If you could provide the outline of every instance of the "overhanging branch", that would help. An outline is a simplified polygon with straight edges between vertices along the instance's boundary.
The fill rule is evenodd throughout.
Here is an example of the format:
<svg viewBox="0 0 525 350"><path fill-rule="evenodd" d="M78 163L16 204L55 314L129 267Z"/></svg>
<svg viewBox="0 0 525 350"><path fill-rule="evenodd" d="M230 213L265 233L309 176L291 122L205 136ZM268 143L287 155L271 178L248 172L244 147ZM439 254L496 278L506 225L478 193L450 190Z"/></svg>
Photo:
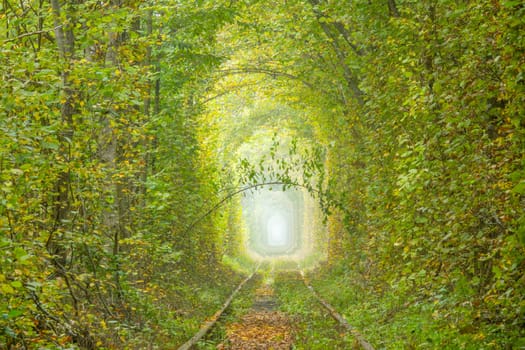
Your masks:
<svg viewBox="0 0 525 350"><path fill-rule="evenodd" d="M237 67L239 68L234 68L218 70L217 73L221 74L224 76L230 75L247 74L262 74L271 76L275 78L280 77L298 81L310 90L318 94L320 93L331 98L335 98L339 102L344 102L344 101L322 88L307 81L296 75L272 69L255 67Z"/></svg>
<svg viewBox="0 0 525 350"><path fill-rule="evenodd" d="M272 182L257 184L249 185L232 192L227 195L217 203L211 208L201 215L196 219L188 226L184 232L185 234L191 231L195 226L197 224L202 220L219 208L226 202L236 195L252 189L256 189L260 187L275 185L287 185L300 187L304 187L303 185L297 184L286 183L278 181L274 181L276 182Z"/></svg>
<svg viewBox="0 0 525 350"><path fill-rule="evenodd" d="M230 93L237 90L244 88L244 87L256 85L255 83L247 83L245 84L241 84L233 86L232 87L221 92L216 94L216 95L210 97L201 102L203 104L205 104L211 101L221 97Z"/></svg>
<svg viewBox="0 0 525 350"><path fill-rule="evenodd" d="M272 186L284 186L304 188L310 192L313 192L320 196L322 195L322 192L310 186L304 185L299 183L291 182L275 181L270 182L259 183L246 186L232 192L231 192L224 197L212 207L204 213L195 219L184 231L184 236L188 233L202 220L219 208L226 202L235 196L241 193L254 189L261 187ZM342 203L332 198L331 202L334 206L340 209L344 208Z"/></svg>
<svg viewBox="0 0 525 350"><path fill-rule="evenodd" d="M32 32L25 33L9 39L3 41L3 43L13 42L23 38L35 35L45 34L56 30L62 28L62 25L59 25L55 27L50 29L44 30L40 30Z"/></svg>
<svg viewBox="0 0 525 350"><path fill-rule="evenodd" d="M222 73L224 75L249 74L262 74L269 75L273 77L283 77L298 81L309 88L314 89L313 85L301 78L295 75L288 73L280 71L265 68L251 67L241 67L239 68L235 68L219 70L218 73Z"/></svg>

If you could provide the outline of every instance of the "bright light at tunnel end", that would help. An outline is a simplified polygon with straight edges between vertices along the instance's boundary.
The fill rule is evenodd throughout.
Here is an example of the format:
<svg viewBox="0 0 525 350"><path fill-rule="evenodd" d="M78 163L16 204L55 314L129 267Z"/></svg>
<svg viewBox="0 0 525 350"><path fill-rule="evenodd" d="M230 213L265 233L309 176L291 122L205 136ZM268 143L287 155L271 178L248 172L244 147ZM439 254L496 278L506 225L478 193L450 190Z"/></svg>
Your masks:
<svg viewBox="0 0 525 350"><path fill-rule="evenodd" d="M288 227L288 223L284 216L279 213L275 213L269 217L266 227L267 239L267 245L271 247L283 247L288 245L290 240L290 236Z"/></svg>
<svg viewBox="0 0 525 350"><path fill-rule="evenodd" d="M287 259L300 259L308 253L305 242L309 238L305 237L303 224L304 218L303 200L304 194L296 190L286 191L273 189L261 189L251 193L242 199L243 217L246 227L246 250L249 256L258 260L263 259L277 260L282 258Z"/></svg>

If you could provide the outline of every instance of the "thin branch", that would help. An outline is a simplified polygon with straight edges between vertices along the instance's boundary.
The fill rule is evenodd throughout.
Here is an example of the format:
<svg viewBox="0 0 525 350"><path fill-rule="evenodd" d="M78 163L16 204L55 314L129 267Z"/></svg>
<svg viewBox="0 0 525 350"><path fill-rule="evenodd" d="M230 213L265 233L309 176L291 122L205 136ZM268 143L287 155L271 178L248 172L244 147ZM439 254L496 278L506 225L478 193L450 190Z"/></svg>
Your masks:
<svg viewBox="0 0 525 350"><path fill-rule="evenodd" d="M333 22L333 25L338 31L342 36L345 41L352 49L357 56L363 56L364 54L363 50L361 49L351 42L350 35L348 31L345 27L343 23L339 22Z"/></svg>
<svg viewBox="0 0 525 350"><path fill-rule="evenodd" d="M350 47L357 56L361 56L365 53L359 47L351 42L350 38L350 34L343 23L339 21L334 21L327 15L316 8L319 4L319 0L309 0L309 1L313 8L313 11L319 23L323 28L323 29L327 35L327 30L330 31L325 21L321 21L321 18L325 18L330 19L329 23L339 32L345 41ZM333 40L336 40L335 37L332 37Z"/></svg>
<svg viewBox="0 0 525 350"><path fill-rule="evenodd" d="M319 24L327 36L330 40L329 41L334 50L339 61L339 63L342 67L344 72L344 77L355 98L360 106L364 106L364 99L363 101L364 92L359 88L358 84L357 79L346 62L347 56L345 50L341 48L337 39L334 34L330 29L330 27L323 22L318 18Z"/></svg>
<svg viewBox="0 0 525 350"><path fill-rule="evenodd" d="M360 106L364 106L364 92L359 88L358 79L347 64L346 60L348 56L346 51L341 46L338 39L330 26L321 18L327 17L315 7L319 5L319 0L308 0L313 7L313 11L321 28L325 34L330 39L329 41L337 57L340 64L344 71L344 77L348 86L352 92L356 101L357 101ZM332 25L343 37L357 56L361 56L362 54L357 47L352 44L348 37L349 34L345 32L344 25L341 24L339 29L336 25Z"/></svg>
<svg viewBox="0 0 525 350"><path fill-rule="evenodd" d="M244 67L240 68L235 68L231 69L219 70L218 72L225 75L246 74L264 74L269 75L273 77L278 77L278 76L300 81L304 85L311 89L315 88L313 85L297 76L289 73L268 69L264 68L250 67Z"/></svg>
<svg viewBox="0 0 525 350"><path fill-rule="evenodd" d="M246 84L242 84L236 85L215 95L208 98L201 102L203 104L205 104L211 101L221 97L239 89L249 86L258 85L255 83L244 83Z"/></svg>
<svg viewBox="0 0 525 350"><path fill-rule="evenodd" d="M238 194L258 187L276 185L285 185L285 183L280 181L276 181L274 182L269 182L260 184L250 185L229 193L222 199L209 209L203 214L193 221L184 231L185 234L191 231L201 220L205 218L216 210L220 208L223 204Z"/></svg>
<svg viewBox="0 0 525 350"><path fill-rule="evenodd" d="M16 41L25 37L36 35L44 34L48 33L52 31L55 31L63 26L64 25L59 25L51 29L35 31L34 32L30 32L19 35L13 38L8 39L3 41L3 43L13 42Z"/></svg>
<svg viewBox="0 0 525 350"><path fill-rule="evenodd" d="M335 99L340 102L343 100L329 93L328 91L308 82L301 78L296 75L270 69L253 67L240 67L236 68L219 70L217 72L225 76L227 75L246 74L262 74L269 75L273 77L282 77L301 82L302 84L315 93L319 94L320 93Z"/></svg>
<svg viewBox="0 0 525 350"><path fill-rule="evenodd" d="M202 220L219 208L226 202L235 196L241 193L248 191L252 189L256 189L260 187L282 185L280 186L295 187L303 188L311 193L315 193L319 196L323 195L321 191L310 186L294 182L274 181L271 182L259 183L246 186L232 192L231 192L224 197L212 207L204 213L198 217L184 230L183 234L187 234ZM334 206L341 209L344 208L343 203L335 199L331 199L329 206Z"/></svg>
<svg viewBox="0 0 525 350"><path fill-rule="evenodd" d="M396 4L395 0L388 0L388 4L389 12L392 17L400 17L400 14Z"/></svg>

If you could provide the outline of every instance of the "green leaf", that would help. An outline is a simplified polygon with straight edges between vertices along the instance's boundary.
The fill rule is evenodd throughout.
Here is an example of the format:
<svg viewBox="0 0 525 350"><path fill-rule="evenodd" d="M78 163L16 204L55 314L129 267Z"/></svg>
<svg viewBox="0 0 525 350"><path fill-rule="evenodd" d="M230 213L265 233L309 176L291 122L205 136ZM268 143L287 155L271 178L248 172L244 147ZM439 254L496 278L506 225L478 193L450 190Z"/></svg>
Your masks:
<svg viewBox="0 0 525 350"><path fill-rule="evenodd" d="M503 4L504 7L508 7L510 8L518 5L523 4L522 0L506 0L508 1L504 1Z"/></svg>
<svg viewBox="0 0 525 350"><path fill-rule="evenodd" d="M23 311L22 310L14 309L10 311L7 316L9 317L7 318L14 318L23 314Z"/></svg>
<svg viewBox="0 0 525 350"><path fill-rule="evenodd" d="M16 247L13 251L13 253L14 257L18 260L23 261L29 258L28 254L24 249L20 247Z"/></svg>
<svg viewBox="0 0 525 350"><path fill-rule="evenodd" d="M13 288L18 289L22 288L23 286L22 282L17 280L14 281L9 284L13 287Z"/></svg>
<svg viewBox="0 0 525 350"><path fill-rule="evenodd" d="M420 216L419 216L415 218L415 222L419 224L425 224L429 222L428 218Z"/></svg>
<svg viewBox="0 0 525 350"><path fill-rule="evenodd" d="M42 144L42 148L47 149L54 150L58 150L60 146L56 143L47 142L43 142Z"/></svg>
<svg viewBox="0 0 525 350"><path fill-rule="evenodd" d="M521 195L525 194L525 181L523 181L517 184L517 185L513 187L511 191L514 193L521 194Z"/></svg>

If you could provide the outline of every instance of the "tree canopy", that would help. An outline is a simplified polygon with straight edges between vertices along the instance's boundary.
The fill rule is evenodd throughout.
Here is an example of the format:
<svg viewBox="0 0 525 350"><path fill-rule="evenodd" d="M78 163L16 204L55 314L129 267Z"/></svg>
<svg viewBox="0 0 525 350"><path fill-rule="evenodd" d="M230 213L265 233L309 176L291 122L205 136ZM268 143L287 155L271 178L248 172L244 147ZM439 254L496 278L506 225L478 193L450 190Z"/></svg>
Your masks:
<svg viewBox="0 0 525 350"><path fill-rule="evenodd" d="M130 348L170 348L180 345L241 278L238 265L248 260L244 241L247 237L240 197L228 194L266 182L275 182L311 194L305 205L319 267L317 283L321 290L345 290L332 301L369 328L369 339L384 348L511 348L525 346L524 324L525 256L525 8L521 1L291 0L194 1L78 0L3 0L0 4L0 72L3 85L0 96L0 347L10 349ZM403 324L395 319L402 308L412 312Z"/></svg>

